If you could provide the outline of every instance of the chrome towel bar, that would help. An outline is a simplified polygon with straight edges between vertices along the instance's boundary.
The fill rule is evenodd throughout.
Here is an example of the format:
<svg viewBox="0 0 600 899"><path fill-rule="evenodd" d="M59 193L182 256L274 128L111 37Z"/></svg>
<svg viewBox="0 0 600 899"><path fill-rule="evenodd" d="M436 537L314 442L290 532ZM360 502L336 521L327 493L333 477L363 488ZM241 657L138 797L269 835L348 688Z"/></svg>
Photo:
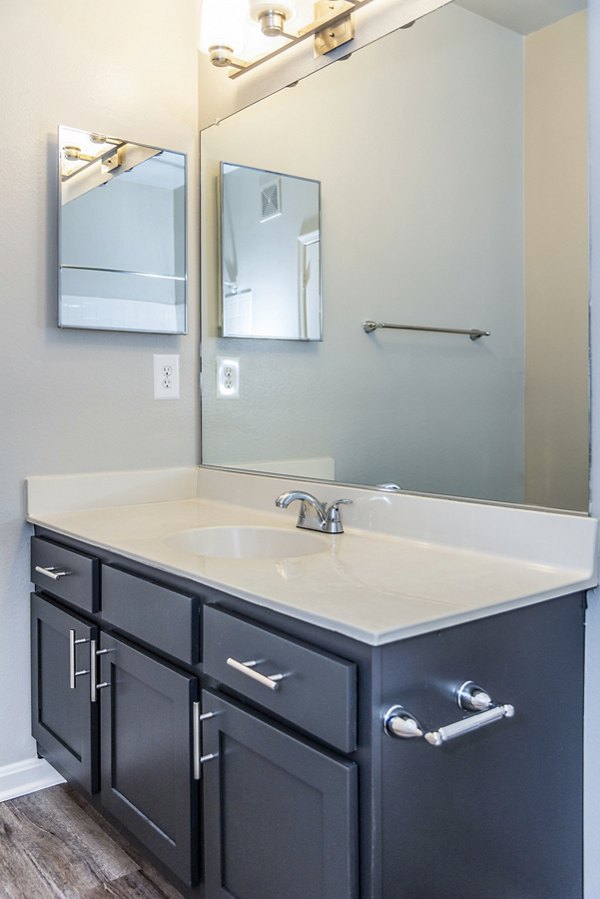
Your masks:
<svg viewBox="0 0 600 899"><path fill-rule="evenodd" d="M363 328L366 333L370 333L378 329L393 329L415 331L443 333L468 335L473 341L485 336L490 336L491 331L476 329L457 329L393 324L368 320L363 322Z"/></svg>
<svg viewBox="0 0 600 899"><path fill-rule="evenodd" d="M99 273L122 274L133 276L168 280L182 282L186 281L185 276L180 276L147 272L92 266L74 265L65 263L60 265L60 270L95 272Z"/></svg>
<svg viewBox="0 0 600 899"><path fill-rule="evenodd" d="M383 726L386 733L390 736L403 739L422 738L429 744L435 747L441 747L447 742L505 718L513 718L516 710L512 704L497 705L486 690L469 679L456 688L455 695L458 706L464 711L477 713L427 733L418 719L401 705L391 706L383 716Z"/></svg>

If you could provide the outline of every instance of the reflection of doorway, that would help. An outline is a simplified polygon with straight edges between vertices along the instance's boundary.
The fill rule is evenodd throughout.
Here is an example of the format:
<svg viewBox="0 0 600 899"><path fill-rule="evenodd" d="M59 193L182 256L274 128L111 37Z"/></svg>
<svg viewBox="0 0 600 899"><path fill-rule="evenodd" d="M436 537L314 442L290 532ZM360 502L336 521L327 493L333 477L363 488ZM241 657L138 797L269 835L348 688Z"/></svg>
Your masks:
<svg viewBox="0 0 600 899"><path fill-rule="evenodd" d="M320 233L318 229L298 236L298 243L299 248L298 261L298 326L300 339L319 340L321 337L320 318Z"/></svg>
<svg viewBox="0 0 600 899"><path fill-rule="evenodd" d="M236 293L226 294L223 299L223 336L236 336L245 337L251 335L253 327L252 304L252 289L246 289Z"/></svg>

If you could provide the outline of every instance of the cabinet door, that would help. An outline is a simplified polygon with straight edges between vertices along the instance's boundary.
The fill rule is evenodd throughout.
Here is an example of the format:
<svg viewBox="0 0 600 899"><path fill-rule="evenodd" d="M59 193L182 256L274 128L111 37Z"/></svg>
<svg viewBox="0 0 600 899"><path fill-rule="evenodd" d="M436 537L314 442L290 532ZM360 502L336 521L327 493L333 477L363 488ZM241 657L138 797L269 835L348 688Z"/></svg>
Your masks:
<svg viewBox="0 0 600 899"><path fill-rule="evenodd" d="M31 600L32 689L32 733L45 757L68 779L75 779L88 793L98 791L98 707L90 701L89 665L90 657L90 640L97 637L97 628L82 618L66 611L53 602L32 593ZM86 671L74 679L75 687L71 689L71 668L74 661L76 671ZM73 639L86 642L76 644L73 659L70 645Z"/></svg>
<svg viewBox="0 0 600 899"><path fill-rule="evenodd" d="M193 778L192 752L193 748L192 705L197 696L197 679L112 636L102 634L100 677L105 686L101 690L101 740L102 776L101 799L102 805L182 881L189 885L197 882L198 862L198 784Z"/></svg>
<svg viewBox="0 0 600 899"><path fill-rule="evenodd" d="M203 691L203 713L213 712L214 716L203 724L205 835L205 872L207 895L214 899L352 899L357 896L357 766L293 736L238 704L209 691ZM206 760L211 753L219 757Z"/></svg>

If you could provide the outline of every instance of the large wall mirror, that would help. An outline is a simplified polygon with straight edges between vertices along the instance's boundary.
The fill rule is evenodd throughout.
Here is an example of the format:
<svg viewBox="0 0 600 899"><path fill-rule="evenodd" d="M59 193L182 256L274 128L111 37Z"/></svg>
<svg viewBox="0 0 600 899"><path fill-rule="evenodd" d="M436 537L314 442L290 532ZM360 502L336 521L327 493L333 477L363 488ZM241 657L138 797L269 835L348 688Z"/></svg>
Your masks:
<svg viewBox="0 0 600 899"><path fill-rule="evenodd" d="M202 132L202 442L204 464L372 485L395 483L403 490L587 512L588 504L588 183L587 12L583 0L466 0L449 4L405 29L397 31ZM222 161L321 182L322 342L242 340L219 333L218 175ZM218 395L217 356L238 360L239 396ZM364 329L365 321L443 330ZM490 333L477 339L455 332L472 328Z"/></svg>
<svg viewBox="0 0 600 899"><path fill-rule="evenodd" d="M186 155L115 138L60 126L59 133L59 327L168 333L185 333L187 328L186 279Z"/></svg>

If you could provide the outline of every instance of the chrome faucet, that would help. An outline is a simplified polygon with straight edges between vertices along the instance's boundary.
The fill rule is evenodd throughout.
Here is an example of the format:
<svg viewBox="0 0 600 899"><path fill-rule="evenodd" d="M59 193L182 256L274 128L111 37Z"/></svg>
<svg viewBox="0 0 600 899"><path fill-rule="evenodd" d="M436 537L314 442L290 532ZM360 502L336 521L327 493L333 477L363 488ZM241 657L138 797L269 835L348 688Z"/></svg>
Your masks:
<svg viewBox="0 0 600 899"><path fill-rule="evenodd" d="M312 495L303 491L287 491L276 498L275 503L278 508L287 508L292 502L297 501L301 503L296 527L319 531L328 534L342 534L343 530L339 506L343 504L351 504L353 500L345 499L337 500L329 505L321 502Z"/></svg>

